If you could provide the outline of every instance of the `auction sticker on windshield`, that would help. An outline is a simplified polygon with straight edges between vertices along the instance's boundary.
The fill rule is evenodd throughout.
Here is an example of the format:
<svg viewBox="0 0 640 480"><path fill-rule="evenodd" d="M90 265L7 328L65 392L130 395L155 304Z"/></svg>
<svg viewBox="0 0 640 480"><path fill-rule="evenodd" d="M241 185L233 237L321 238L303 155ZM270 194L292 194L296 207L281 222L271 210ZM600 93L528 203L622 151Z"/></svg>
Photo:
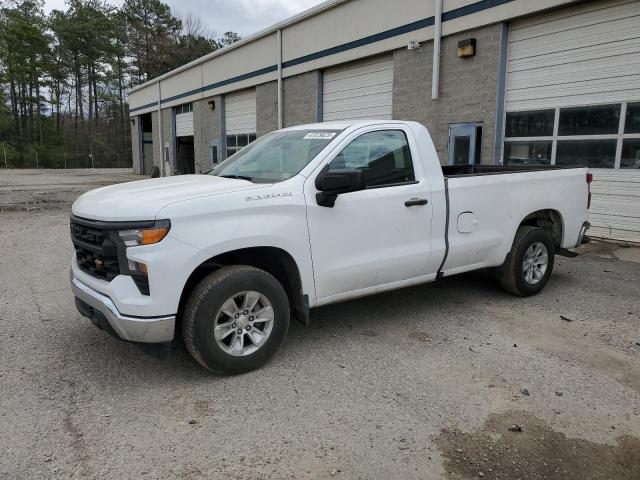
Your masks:
<svg viewBox="0 0 640 480"><path fill-rule="evenodd" d="M329 140L336 136L336 132L310 132L303 137L303 139L325 140Z"/></svg>

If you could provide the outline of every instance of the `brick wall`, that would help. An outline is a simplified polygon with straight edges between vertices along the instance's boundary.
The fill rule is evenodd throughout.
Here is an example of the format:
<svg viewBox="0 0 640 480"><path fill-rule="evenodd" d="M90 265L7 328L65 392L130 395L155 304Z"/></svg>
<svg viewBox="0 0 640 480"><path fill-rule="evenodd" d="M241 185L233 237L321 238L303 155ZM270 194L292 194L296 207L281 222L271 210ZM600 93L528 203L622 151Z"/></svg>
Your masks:
<svg viewBox="0 0 640 480"><path fill-rule="evenodd" d="M256 86L256 104L257 114L256 125L258 137L277 129L278 125L277 112L277 82L270 82Z"/></svg>
<svg viewBox="0 0 640 480"><path fill-rule="evenodd" d="M283 83L284 127L317 122L317 104L318 86L321 79L319 71L313 71L284 79Z"/></svg>
<svg viewBox="0 0 640 480"><path fill-rule="evenodd" d="M218 161L221 161L221 147L222 143L221 134L221 121L223 100L221 96L214 96L193 103L194 109L194 140L195 172L201 172L206 171L212 168L211 163L211 141L218 140ZM209 101L215 101L215 109L211 110L208 104Z"/></svg>
<svg viewBox="0 0 640 480"><path fill-rule="evenodd" d="M429 128L442 163L446 163L448 158L449 125L453 123L476 122L483 122L482 155L483 163L492 163L495 134L495 124L501 26L497 24L443 38L441 46L440 89L438 100L431 100L433 42L423 42L421 52L400 49L394 52L395 75L394 80L393 111L395 119L418 121ZM458 40L475 37L477 44L475 57L464 59L457 58L457 48Z"/></svg>

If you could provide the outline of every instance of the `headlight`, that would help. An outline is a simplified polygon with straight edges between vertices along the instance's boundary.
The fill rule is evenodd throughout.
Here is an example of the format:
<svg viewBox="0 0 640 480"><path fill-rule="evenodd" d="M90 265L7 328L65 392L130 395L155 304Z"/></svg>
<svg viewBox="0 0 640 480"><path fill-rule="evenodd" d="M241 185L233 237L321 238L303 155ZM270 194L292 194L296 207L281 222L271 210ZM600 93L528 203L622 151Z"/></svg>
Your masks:
<svg viewBox="0 0 640 480"><path fill-rule="evenodd" d="M157 221L153 227L128 229L119 231L119 235L127 247L129 247L154 244L159 242L166 236L170 229L170 223L167 219L161 221Z"/></svg>

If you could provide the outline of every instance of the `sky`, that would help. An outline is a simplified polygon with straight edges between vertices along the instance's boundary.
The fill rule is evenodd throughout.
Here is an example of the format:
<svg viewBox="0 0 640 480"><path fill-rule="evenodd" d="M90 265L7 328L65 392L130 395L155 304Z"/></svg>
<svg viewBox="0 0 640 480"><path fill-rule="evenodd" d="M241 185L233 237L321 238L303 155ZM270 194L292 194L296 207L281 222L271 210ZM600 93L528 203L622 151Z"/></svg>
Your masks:
<svg viewBox="0 0 640 480"><path fill-rule="evenodd" d="M220 36L226 31L235 31L244 37L263 29L322 2L324 0L164 0L172 9L175 15L183 16L190 11L200 15L204 26L215 36ZM45 9L47 13L54 9L65 10L65 0L45 0ZM112 5L120 6L124 1L121 0L109 0Z"/></svg>

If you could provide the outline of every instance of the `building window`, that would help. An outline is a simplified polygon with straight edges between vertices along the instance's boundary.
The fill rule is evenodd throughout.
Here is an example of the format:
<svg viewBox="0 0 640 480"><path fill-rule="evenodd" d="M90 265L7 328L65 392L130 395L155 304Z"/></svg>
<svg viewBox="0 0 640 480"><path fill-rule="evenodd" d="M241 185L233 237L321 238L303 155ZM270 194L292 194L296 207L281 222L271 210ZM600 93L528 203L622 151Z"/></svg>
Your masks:
<svg viewBox="0 0 640 480"><path fill-rule="evenodd" d="M505 120L505 132L503 164L526 164L576 166L584 166L592 168L640 168L640 102L627 103L573 107L560 107L553 110L545 110L518 112L507 112Z"/></svg>
<svg viewBox="0 0 640 480"><path fill-rule="evenodd" d="M640 102L638 103L630 103L627 105L626 118L625 131L624 129L625 134L640 134Z"/></svg>
<svg viewBox="0 0 640 480"><path fill-rule="evenodd" d="M504 164L512 165L551 165L552 141L544 141L517 142L505 142Z"/></svg>
<svg viewBox="0 0 640 480"><path fill-rule="evenodd" d="M632 138L630 139L625 139L623 142L621 157L621 161L620 168L631 169L640 169L640 138Z"/></svg>
<svg viewBox="0 0 640 480"><path fill-rule="evenodd" d="M615 159L617 140L612 139L608 140L560 140L557 147L556 160L556 165L575 165L586 166L592 168L613 168L615 163Z"/></svg>
<svg viewBox="0 0 640 480"><path fill-rule="evenodd" d="M559 127L558 136L592 135L596 135L617 134L620 122L620 114L621 104L615 105L606 105L570 108L564 108L560 109Z"/></svg>
<svg viewBox="0 0 640 480"><path fill-rule="evenodd" d="M517 112L507 113L506 120L506 128L505 135L508 137L528 137L553 136L555 109L548 110L525 112Z"/></svg>
<svg viewBox="0 0 640 480"><path fill-rule="evenodd" d="M236 153L249 144L256 140L256 133L246 133L242 134L232 134L226 136L226 158Z"/></svg>
<svg viewBox="0 0 640 480"><path fill-rule="evenodd" d="M186 113L193 112L193 104L191 103L186 103L188 104L184 104L174 107L175 112L176 116L178 114L182 114Z"/></svg>

